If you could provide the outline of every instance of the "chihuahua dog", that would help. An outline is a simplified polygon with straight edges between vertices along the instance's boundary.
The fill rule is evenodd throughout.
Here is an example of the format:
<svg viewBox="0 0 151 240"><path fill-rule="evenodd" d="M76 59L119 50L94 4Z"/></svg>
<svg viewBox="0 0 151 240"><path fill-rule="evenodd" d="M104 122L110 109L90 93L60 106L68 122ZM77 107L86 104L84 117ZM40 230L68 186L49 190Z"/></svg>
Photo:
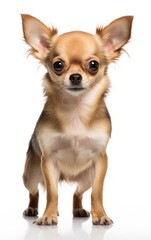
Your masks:
<svg viewBox="0 0 151 240"><path fill-rule="evenodd" d="M111 120L105 102L105 97L110 85L107 73L108 65L119 57L123 49L122 47L128 42L131 36L132 16L126 16L116 19L108 25L104 27L97 28L95 36L87 32L77 31L69 32L59 35L54 27L49 28L38 19L29 15L22 14L22 22L24 38L31 48L30 53L44 65L47 71L43 80L44 91L46 96L46 101L42 112L38 120L29 144L23 177L24 183L29 192L29 203L28 207L24 212L25 216L38 216L38 201L39 197L38 184L41 183L45 186L47 198L45 211L42 217L37 219L34 223L38 225L56 225L58 213L58 193L57 188L59 181L73 181L77 183L77 187L73 197L73 213L74 217L87 217L91 214L82 207L82 196L85 191L92 187L91 200L91 207L92 223L95 225L109 225L113 223L104 210L103 201L103 184L107 168L107 158L106 149L111 133Z"/></svg>

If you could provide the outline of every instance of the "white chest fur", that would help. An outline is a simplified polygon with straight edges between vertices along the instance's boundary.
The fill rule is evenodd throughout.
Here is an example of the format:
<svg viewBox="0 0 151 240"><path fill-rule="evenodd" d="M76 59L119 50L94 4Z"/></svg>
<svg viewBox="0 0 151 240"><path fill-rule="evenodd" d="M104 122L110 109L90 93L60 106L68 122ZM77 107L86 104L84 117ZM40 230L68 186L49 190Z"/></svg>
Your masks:
<svg viewBox="0 0 151 240"><path fill-rule="evenodd" d="M88 122L88 117L93 114L93 110L97 100L97 92L101 91L102 87L102 81L87 95L80 99L74 98L66 99L66 107L63 112L62 109L58 110L57 115L59 119L61 119L63 131L61 133L56 131L53 129L43 129L40 139L41 149L45 149L46 155L51 158L62 173L67 176L72 176L77 175L88 168L92 166L93 162L98 158L105 149L108 142L109 138L108 128L103 120L94 124L90 127L86 126L85 122Z"/></svg>
<svg viewBox="0 0 151 240"><path fill-rule="evenodd" d="M100 157L101 153L103 152L106 147L109 137L107 133L102 129L95 131L89 131L78 134L67 133L61 134L47 130L43 133L43 143L48 156L52 159L54 163L65 176L75 176L87 169L90 168L95 160Z"/></svg>

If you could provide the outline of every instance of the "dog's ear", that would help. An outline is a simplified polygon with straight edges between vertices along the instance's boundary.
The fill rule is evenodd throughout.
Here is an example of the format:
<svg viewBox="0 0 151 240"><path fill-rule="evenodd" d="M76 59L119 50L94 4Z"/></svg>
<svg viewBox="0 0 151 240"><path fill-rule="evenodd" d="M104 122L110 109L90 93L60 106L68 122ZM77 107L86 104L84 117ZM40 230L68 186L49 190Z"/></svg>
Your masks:
<svg viewBox="0 0 151 240"><path fill-rule="evenodd" d="M109 61L112 61L116 59L120 56L121 52L123 46L127 43L131 36L131 28L132 24L133 16L125 16L115 20L105 27L103 28L97 28L96 33L96 34L100 36L103 43L106 55Z"/></svg>
<svg viewBox="0 0 151 240"><path fill-rule="evenodd" d="M31 54L40 60L44 60L46 57L51 47L52 43L52 39L56 34L57 36L57 30L53 28L49 28L36 18L26 14L21 14L22 19L22 23L24 36L25 41L31 46Z"/></svg>

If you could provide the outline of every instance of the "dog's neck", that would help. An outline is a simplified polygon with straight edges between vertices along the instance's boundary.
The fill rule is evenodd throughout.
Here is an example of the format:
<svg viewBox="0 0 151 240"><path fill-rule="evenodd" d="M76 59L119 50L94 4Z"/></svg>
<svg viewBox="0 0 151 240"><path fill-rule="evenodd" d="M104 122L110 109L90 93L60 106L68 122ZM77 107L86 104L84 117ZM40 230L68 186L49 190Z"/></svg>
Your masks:
<svg viewBox="0 0 151 240"><path fill-rule="evenodd" d="M62 122L63 123L69 126L71 123L72 125L72 129L74 124L80 126L80 122L83 125L88 126L94 116L97 112L97 110L101 105L104 113L104 106L105 108L104 100L104 96L107 91L109 87L109 81L107 76L104 76L101 81L97 83L92 87L84 92L77 95L71 94L67 92L65 92L65 90L53 88L53 85L50 92L46 92L47 98L47 102L52 103L52 100L55 109L55 113Z"/></svg>

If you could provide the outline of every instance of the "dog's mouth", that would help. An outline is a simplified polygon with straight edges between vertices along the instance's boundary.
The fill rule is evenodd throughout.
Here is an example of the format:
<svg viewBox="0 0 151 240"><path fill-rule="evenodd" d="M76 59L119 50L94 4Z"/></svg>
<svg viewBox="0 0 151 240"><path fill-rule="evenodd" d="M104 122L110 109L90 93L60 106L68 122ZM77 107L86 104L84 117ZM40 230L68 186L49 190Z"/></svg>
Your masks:
<svg viewBox="0 0 151 240"><path fill-rule="evenodd" d="M77 91L75 92L79 91L82 91L86 89L82 87L71 87L67 89L70 91Z"/></svg>

